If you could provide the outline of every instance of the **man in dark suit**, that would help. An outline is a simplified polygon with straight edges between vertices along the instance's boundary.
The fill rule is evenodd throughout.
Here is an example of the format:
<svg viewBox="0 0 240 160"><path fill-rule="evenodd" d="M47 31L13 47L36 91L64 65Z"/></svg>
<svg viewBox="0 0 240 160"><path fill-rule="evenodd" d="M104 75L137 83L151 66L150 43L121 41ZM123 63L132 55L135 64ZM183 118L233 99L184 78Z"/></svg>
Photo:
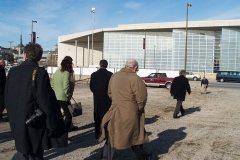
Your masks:
<svg viewBox="0 0 240 160"><path fill-rule="evenodd" d="M186 91L190 96L191 91L189 83L187 78L186 77L186 72L185 70L181 70L180 72L180 76L174 78L174 79L171 86L170 92L174 99L177 99L177 102L175 110L173 116L173 118L180 118L176 115L179 113L179 109L181 111L181 115L184 116L184 114L185 110L183 109L182 102L185 101Z"/></svg>
<svg viewBox="0 0 240 160"><path fill-rule="evenodd" d="M107 71L108 62L105 60L101 60L100 62L100 66L99 70L91 74L90 83L90 89L93 93L94 103L94 112L95 130L95 136L96 140L99 136L100 132L100 127L102 119L110 107L112 102L112 101L109 97L107 91L108 93L108 84L111 77L113 73L109 71Z"/></svg>
<svg viewBox="0 0 240 160"><path fill-rule="evenodd" d="M6 79L5 66L5 61L2 59L0 59L0 122L6 121L3 119L3 118L2 114L5 108L4 97L4 92Z"/></svg>

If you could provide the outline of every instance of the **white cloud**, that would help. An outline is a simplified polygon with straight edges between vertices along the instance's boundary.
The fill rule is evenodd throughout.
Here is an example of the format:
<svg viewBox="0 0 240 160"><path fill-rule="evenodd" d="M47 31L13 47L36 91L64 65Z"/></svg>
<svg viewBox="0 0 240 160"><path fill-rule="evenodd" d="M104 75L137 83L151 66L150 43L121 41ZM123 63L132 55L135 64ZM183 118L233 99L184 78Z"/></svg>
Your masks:
<svg viewBox="0 0 240 160"><path fill-rule="evenodd" d="M127 8L134 9L138 8L143 5L143 3L139 3L131 1L126 3L125 2L124 7Z"/></svg>
<svg viewBox="0 0 240 160"><path fill-rule="evenodd" d="M8 37L10 34L8 33L12 33L19 34L20 32L20 31L18 27L15 27L11 25L4 23L0 22L1 29L0 30L0 36L4 37Z"/></svg>
<svg viewBox="0 0 240 160"><path fill-rule="evenodd" d="M235 19L240 19L240 11L239 13L240 9L240 5L238 6L236 6L232 9L218 15L207 18L207 20L220 20Z"/></svg>

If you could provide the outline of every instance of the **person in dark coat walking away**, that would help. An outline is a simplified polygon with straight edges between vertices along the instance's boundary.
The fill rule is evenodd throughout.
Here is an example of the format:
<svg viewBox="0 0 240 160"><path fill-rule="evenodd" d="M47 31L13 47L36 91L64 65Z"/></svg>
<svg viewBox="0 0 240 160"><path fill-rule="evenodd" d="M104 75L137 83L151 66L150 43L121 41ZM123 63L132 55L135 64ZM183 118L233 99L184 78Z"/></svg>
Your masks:
<svg viewBox="0 0 240 160"><path fill-rule="evenodd" d="M93 93L94 105L94 118L95 124L94 122L95 128L95 137L96 139L99 137L100 131L100 127L102 119L110 107L112 102L112 101L109 97L107 91L108 93L108 84L111 77L113 73L107 70L108 63L107 60L103 60L100 60L100 66L99 70L91 74L90 83L90 89Z"/></svg>
<svg viewBox="0 0 240 160"><path fill-rule="evenodd" d="M176 115L179 113L179 109L181 111L181 115L184 116L185 110L184 111L182 104L185 100L186 93L187 91L190 96L191 90L187 77L186 79L186 72L185 70L181 70L180 72L180 76L174 78L174 79L171 86L170 92L171 96L173 96L174 99L177 99L177 102L175 110L173 116L173 118L180 118Z"/></svg>
<svg viewBox="0 0 240 160"><path fill-rule="evenodd" d="M204 76L203 79L201 81L201 86L202 90L201 88L201 94L206 94L207 89L208 85L209 84L208 79L207 80Z"/></svg>
<svg viewBox="0 0 240 160"><path fill-rule="evenodd" d="M11 68L8 74L6 82L5 93L5 102L8 114L9 121L12 135L15 142L15 145L17 152L12 159L15 160L43 160L43 154L44 150L51 148L50 144L48 140L53 134L57 127L57 123L54 114L52 99L54 93L51 88L50 83L49 77L47 71L43 68L38 68L36 75L35 81L34 92L33 91L32 77L34 69L38 67L38 62L41 59L43 51L42 47L38 44L29 43L25 46L24 53L24 61L18 66ZM38 108L45 114L45 121L37 121L35 125L31 126L26 124L26 120L27 120L35 114L36 116L34 98Z"/></svg>
<svg viewBox="0 0 240 160"><path fill-rule="evenodd" d="M4 97L4 93L6 78L5 65L5 61L2 59L0 59L0 122L3 122L7 120L3 119L3 118L2 114L5 108Z"/></svg>

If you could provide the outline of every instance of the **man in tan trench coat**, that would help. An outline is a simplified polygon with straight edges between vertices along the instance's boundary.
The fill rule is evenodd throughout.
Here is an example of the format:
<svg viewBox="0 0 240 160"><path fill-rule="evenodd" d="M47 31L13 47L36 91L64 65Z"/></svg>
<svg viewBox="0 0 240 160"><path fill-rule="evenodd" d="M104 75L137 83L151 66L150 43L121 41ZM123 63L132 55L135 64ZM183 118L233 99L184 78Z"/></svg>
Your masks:
<svg viewBox="0 0 240 160"><path fill-rule="evenodd" d="M151 160L152 155L143 150L143 144L149 141L144 127L145 121L145 106L147 99L147 90L144 83L141 79L136 73L138 70L138 64L136 60L132 59L126 62L125 68L123 68L118 72L112 75L109 83L108 90L108 95L112 100L112 104L108 111L105 115L102 121L101 130L101 134L99 140L100 142L106 139L106 143L105 143L101 157L102 160L110 160L113 158L114 150L116 149L120 150L122 149L126 149L131 147L137 159L142 160Z"/></svg>

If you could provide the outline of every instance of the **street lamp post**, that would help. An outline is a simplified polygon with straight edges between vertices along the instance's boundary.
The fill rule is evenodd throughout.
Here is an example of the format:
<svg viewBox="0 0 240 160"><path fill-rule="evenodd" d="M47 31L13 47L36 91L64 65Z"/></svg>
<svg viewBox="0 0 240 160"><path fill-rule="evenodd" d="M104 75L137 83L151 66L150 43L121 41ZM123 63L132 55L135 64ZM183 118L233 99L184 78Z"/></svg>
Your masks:
<svg viewBox="0 0 240 160"><path fill-rule="evenodd" d="M94 18L95 12L95 8L92 8L91 12L92 14L92 63L91 63L93 66L93 38L94 30L94 26L95 16Z"/></svg>
<svg viewBox="0 0 240 160"><path fill-rule="evenodd" d="M187 7L186 20L186 33L185 46L185 56L184 67L185 72L186 70L187 56L187 44L188 30L188 8L192 6L191 4L187 3Z"/></svg>
<svg viewBox="0 0 240 160"><path fill-rule="evenodd" d="M143 68L145 69L146 57L146 30L144 28L144 33L145 31L144 35L145 35L143 39L143 43L144 55L144 62L143 66L144 64Z"/></svg>
<svg viewBox="0 0 240 160"><path fill-rule="evenodd" d="M32 23L31 34L31 41L33 44L33 23L37 23L37 21L33 20L32 19Z"/></svg>

